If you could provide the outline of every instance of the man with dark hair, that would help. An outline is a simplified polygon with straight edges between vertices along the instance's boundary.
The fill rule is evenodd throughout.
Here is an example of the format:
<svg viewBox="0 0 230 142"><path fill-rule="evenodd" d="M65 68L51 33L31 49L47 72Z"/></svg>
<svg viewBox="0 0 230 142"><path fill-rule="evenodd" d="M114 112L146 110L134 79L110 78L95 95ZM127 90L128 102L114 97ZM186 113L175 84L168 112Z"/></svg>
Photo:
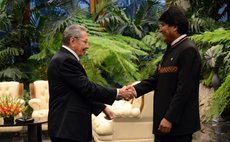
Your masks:
<svg viewBox="0 0 230 142"><path fill-rule="evenodd" d="M199 53L197 48L193 42L189 40L186 34L188 33L188 22L183 10L176 6L173 6L163 13L159 19L160 23L160 30L158 30L162 33L164 40L168 46L166 51L154 75L151 77L142 81L138 84L133 86L128 86L128 88L136 93L138 97L148 92L153 90L155 91L154 98L154 116L153 132L155 135L155 142L192 142L192 134L200 129L199 104L199 78L201 67L201 62Z"/></svg>

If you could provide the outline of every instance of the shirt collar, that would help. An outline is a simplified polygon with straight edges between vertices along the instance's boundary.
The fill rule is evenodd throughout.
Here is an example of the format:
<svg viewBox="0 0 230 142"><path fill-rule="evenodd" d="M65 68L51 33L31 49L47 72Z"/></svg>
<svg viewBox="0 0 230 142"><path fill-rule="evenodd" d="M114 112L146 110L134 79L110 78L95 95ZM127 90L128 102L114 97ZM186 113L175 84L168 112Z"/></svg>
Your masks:
<svg viewBox="0 0 230 142"><path fill-rule="evenodd" d="M63 45L61 46L70 52L75 56L78 61L80 60L79 56L70 48L65 45Z"/></svg>
<svg viewBox="0 0 230 142"><path fill-rule="evenodd" d="M174 45L182 39L188 35L184 34L182 35L176 39L171 43L171 47L172 46Z"/></svg>

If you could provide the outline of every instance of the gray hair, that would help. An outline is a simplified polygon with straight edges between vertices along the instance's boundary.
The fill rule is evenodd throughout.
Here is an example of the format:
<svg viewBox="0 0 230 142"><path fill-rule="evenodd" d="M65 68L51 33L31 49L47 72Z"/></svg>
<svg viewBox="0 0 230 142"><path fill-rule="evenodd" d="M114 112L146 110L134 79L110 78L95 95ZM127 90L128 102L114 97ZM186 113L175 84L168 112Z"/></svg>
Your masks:
<svg viewBox="0 0 230 142"><path fill-rule="evenodd" d="M86 28L77 24L72 24L74 25L71 25L65 28L67 29L64 30L63 37L63 44L65 45L69 45L69 41L71 37L73 37L80 38L81 36L81 32L84 31L86 32L87 30Z"/></svg>

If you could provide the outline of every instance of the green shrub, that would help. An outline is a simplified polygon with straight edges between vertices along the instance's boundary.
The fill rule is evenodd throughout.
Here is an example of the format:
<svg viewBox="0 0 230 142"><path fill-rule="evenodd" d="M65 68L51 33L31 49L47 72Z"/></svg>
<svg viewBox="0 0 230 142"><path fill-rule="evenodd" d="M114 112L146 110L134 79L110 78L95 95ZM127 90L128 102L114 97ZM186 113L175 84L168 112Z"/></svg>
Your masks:
<svg viewBox="0 0 230 142"><path fill-rule="evenodd" d="M211 106L207 113L205 117L205 121L208 121L219 115L227 108L229 108L230 104L230 75L228 75L225 80L222 84L214 94L211 98Z"/></svg>
<svg viewBox="0 0 230 142"><path fill-rule="evenodd" d="M214 74L213 70L209 75L209 77L204 81L204 85L208 87L211 87L212 85L212 79Z"/></svg>

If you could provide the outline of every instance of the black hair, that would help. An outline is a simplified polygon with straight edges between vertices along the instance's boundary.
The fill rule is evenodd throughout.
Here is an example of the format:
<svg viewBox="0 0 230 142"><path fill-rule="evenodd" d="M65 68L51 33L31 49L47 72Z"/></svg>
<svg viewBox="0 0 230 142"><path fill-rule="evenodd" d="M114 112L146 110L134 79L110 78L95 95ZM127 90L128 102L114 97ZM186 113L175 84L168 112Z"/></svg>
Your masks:
<svg viewBox="0 0 230 142"><path fill-rule="evenodd" d="M176 26L178 30L177 30L179 34L188 34L188 21L185 14L185 11L181 8L177 6L170 6L161 16L159 19L160 22L163 22L169 25L170 26Z"/></svg>

